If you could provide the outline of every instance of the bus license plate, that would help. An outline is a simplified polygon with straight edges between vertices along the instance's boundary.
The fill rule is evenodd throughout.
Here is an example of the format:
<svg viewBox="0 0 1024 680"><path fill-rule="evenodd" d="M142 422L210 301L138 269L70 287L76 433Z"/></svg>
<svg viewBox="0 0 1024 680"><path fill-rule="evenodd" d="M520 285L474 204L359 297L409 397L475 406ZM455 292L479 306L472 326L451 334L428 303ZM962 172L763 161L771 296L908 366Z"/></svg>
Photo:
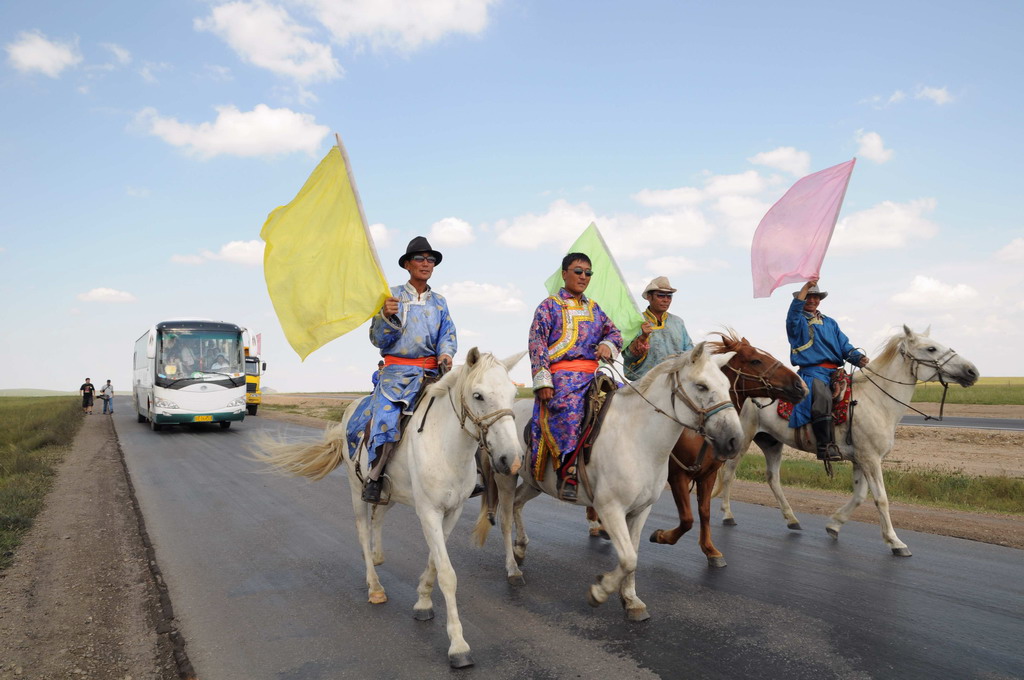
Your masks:
<svg viewBox="0 0 1024 680"><path fill-rule="evenodd" d="M199 415L194 417L193 422L212 422L213 418L212 415Z"/></svg>

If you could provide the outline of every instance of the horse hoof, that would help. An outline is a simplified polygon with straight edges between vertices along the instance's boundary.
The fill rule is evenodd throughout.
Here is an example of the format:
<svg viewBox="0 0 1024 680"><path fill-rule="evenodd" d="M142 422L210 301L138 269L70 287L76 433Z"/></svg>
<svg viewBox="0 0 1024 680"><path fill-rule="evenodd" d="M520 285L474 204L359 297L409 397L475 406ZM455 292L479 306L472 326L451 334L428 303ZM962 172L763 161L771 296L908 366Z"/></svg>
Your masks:
<svg viewBox="0 0 1024 680"><path fill-rule="evenodd" d="M514 551L513 556L515 561L517 565L522 565L525 560L525 553L523 554Z"/></svg>
<svg viewBox="0 0 1024 680"><path fill-rule="evenodd" d="M708 567L720 568L728 566L724 557L708 557Z"/></svg>
<svg viewBox="0 0 1024 680"><path fill-rule="evenodd" d="M797 531L801 531L802 527L800 523L798 522L793 522L788 524L787 523L787 528L791 530Z"/></svg>
<svg viewBox="0 0 1024 680"><path fill-rule="evenodd" d="M839 532L837 528L834 528L829 526L825 528L827 532L830 537L837 540L839 536Z"/></svg>
<svg viewBox="0 0 1024 680"><path fill-rule="evenodd" d="M379 558L375 557L373 560L373 565L376 566L381 566L385 561L383 557L379 557Z"/></svg>
<svg viewBox="0 0 1024 680"><path fill-rule="evenodd" d="M725 526L735 526L738 524L737 523L734 518L730 517L725 517L727 518L723 518L722 523Z"/></svg>
<svg viewBox="0 0 1024 680"><path fill-rule="evenodd" d="M522 574L518 574L516 575L511 575L507 577L507 580L510 585L517 586L525 586L525 580Z"/></svg>
<svg viewBox="0 0 1024 680"><path fill-rule="evenodd" d="M449 656L450 666L457 669L469 667L475 665L469 652L464 652L464 653L452 655Z"/></svg>
<svg viewBox="0 0 1024 680"><path fill-rule="evenodd" d="M603 602L596 597L594 591L597 586L593 585L588 589L587 596L587 601L590 606L595 608L600 606Z"/></svg>
<svg viewBox="0 0 1024 680"><path fill-rule="evenodd" d="M368 602L372 604L382 604L387 602L387 594L383 591L379 591L377 592L371 592L369 595Z"/></svg>
<svg viewBox="0 0 1024 680"><path fill-rule="evenodd" d="M626 609L626 619L633 622L640 622L645 621L651 618L646 607L633 609Z"/></svg>
<svg viewBox="0 0 1024 680"><path fill-rule="evenodd" d="M892 548L893 555L903 557L909 557L913 555L907 546L902 548Z"/></svg>
<svg viewBox="0 0 1024 680"><path fill-rule="evenodd" d="M658 539L661 532L661 530L656 530L649 536L649 541L653 543L659 543Z"/></svg>
<svg viewBox="0 0 1024 680"><path fill-rule="evenodd" d="M599 537L605 540L610 540L610 536L605 529L601 529L598 534Z"/></svg>
<svg viewBox="0 0 1024 680"><path fill-rule="evenodd" d="M428 609L414 609L414 619L420 621L428 621L434 618L434 613L432 607Z"/></svg>

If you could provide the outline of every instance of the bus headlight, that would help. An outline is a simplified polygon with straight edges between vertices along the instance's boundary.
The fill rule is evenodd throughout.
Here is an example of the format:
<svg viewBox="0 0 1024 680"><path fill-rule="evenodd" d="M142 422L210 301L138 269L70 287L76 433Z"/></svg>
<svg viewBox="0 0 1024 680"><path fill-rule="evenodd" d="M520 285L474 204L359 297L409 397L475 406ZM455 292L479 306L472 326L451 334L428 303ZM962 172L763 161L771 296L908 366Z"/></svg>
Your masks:
<svg viewBox="0 0 1024 680"><path fill-rule="evenodd" d="M157 408L170 409L180 409L177 403L166 399L160 398L155 398L155 405Z"/></svg>
<svg viewBox="0 0 1024 680"><path fill-rule="evenodd" d="M235 399L234 399L227 404L226 408L241 408L246 406L246 397L240 397Z"/></svg>

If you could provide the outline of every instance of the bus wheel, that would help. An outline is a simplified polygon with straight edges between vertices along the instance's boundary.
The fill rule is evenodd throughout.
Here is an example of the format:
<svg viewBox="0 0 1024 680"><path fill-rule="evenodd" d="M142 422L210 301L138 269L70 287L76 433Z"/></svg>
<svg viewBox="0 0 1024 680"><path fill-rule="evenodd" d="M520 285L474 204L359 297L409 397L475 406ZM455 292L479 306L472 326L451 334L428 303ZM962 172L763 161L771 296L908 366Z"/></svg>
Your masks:
<svg viewBox="0 0 1024 680"><path fill-rule="evenodd" d="M146 421L146 417L144 416L139 412L137 412L137 422L140 423L145 423Z"/></svg>
<svg viewBox="0 0 1024 680"><path fill-rule="evenodd" d="M257 414L258 405L248 405L247 408L248 415L253 416Z"/></svg>
<svg viewBox="0 0 1024 680"><path fill-rule="evenodd" d="M161 431L163 426L155 422L155 419L151 413L149 417L151 431Z"/></svg>
<svg viewBox="0 0 1024 680"><path fill-rule="evenodd" d="M220 421L219 425L222 429L226 429L230 428L231 424L231 421Z"/></svg>

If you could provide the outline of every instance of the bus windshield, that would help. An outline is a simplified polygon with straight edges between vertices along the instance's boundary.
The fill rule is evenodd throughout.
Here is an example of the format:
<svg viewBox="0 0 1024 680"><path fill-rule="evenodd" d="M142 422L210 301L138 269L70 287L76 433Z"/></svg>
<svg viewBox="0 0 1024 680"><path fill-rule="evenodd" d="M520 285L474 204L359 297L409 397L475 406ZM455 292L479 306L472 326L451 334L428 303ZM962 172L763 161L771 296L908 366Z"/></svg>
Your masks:
<svg viewBox="0 0 1024 680"><path fill-rule="evenodd" d="M244 377L245 370L241 332L210 330L180 330L164 329L159 334L156 351L158 377L175 381L184 379L208 381Z"/></svg>

